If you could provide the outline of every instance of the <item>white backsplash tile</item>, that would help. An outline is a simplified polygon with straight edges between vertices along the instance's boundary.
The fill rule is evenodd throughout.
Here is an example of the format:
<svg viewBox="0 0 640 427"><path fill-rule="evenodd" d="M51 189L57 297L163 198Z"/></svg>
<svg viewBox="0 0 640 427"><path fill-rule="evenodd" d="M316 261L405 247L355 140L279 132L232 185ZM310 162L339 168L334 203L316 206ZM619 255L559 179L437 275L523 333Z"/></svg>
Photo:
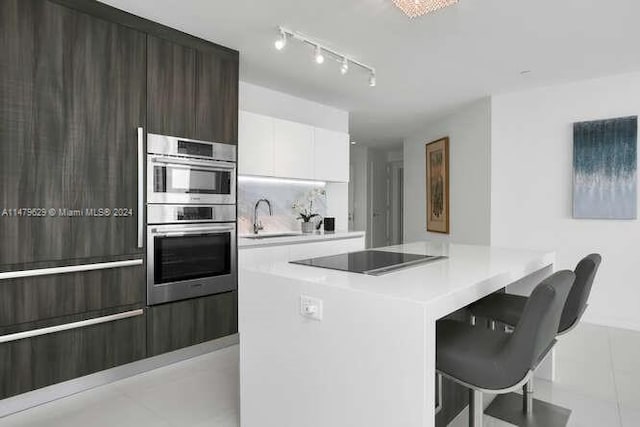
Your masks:
<svg viewBox="0 0 640 427"><path fill-rule="evenodd" d="M269 216L267 206L263 203L259 208L259 217L264 226L263 232L273 232L300 231L300 221L296 220L297 215L292 208L294 200L301 199L311 190L318 187L309 183L301 183L289 182L285 183L271 182L238 182L238 198L237 202L238 216L238 234L246 234L252 232L254 206L257 201L262 198L268 199L272 205L273 216ZM314 208L323 218L326 214L327 210L326 197L319 197L314 203Z"/></svg>

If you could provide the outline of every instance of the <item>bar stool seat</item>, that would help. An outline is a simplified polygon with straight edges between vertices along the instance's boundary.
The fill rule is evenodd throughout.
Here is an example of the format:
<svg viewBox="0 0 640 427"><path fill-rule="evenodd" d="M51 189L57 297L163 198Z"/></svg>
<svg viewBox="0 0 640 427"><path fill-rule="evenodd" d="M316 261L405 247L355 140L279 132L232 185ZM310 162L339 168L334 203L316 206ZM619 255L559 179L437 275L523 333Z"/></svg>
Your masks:
<svg viewBox="0 0 640 427"><path fill-rule="evenodd" d="M436 370L439 375L445 376L469 388L469 426L474 427L482 426L482 393L507 393L527 384L535 368L555 344L555 338L563 308L575 277L573 272L566 270L557 272L545 280L536 287L527 301L521 317L512 334L484 329L452 320L443 320L438 322L436 328ZM525 396L531 396L529 390L525 388Z"/></svg>
<svg viewBox="0 0 640 427"><path fill-rule="evenodd" d="M486 414L518 426L529 426L562 427L566 426L570 414L570 410L539 400L532 400L530 404L525 402L520 410L518 406L519 396L513 393L498 396L487 409ZM563 308L557 332L558 337L567 333L577 326L587 307L587 302L595 276L601 262L601 256L597 254L590 254L581 260L574 269L575 279ZM522 296L503 293L496 293L488 296L471 305L468 309L474 317L481 317L489 320L494 330L496 321L513 328L517 325L523 315L529 298ZM532 383L527 387L532 394Z"/></svg>
<svg viewBox="0 0 640 427"><path fill-rule="evenodd" d="M444 372L455 372L456 378L465 383L484 389L503 389L519 382L528 369L528 367L516 370L514 365L505 364L503 351L509 340L509 336L503 333L486 329L477 328L462 322L451 320L442 320L437 323L437 341L436 358L438 362L438 369Z"/></svg>

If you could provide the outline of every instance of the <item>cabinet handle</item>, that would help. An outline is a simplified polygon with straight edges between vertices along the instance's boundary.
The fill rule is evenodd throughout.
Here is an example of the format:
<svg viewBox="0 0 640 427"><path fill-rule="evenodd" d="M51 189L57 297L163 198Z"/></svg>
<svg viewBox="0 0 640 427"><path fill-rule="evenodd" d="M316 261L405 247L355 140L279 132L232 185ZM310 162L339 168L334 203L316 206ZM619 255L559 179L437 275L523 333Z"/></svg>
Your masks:
<svg viewBox="0 0 640 427"><path fill-rule="evenodd" d="M84 264L68 266L47 268L26 270L14 271L0 273L0 280L5 279L11 279L29 277L67 273L97 270L122 267L134 266L143 264L143 259L134 259L129 260L89 264Z"/></svg>
<svg viewBox="0 0 640 427"><path fill-rule="evenodd" d="M143 248L143 229L144 193L144 130L141 126L137 128L138 172L138 187L137 200L138 204L137 209L137 248Z"/></svg>
<svg viewBox="0 0 640 427"><path fill-rule="evenodd" d="M139 316L145 313L143 309L138 309L130 311L119 313L107 316L101 317L75 322L49 327L0 336L0 343L5 343L54 333L68 330L81 328L94 325L111 322L118 320Z"/></svg>

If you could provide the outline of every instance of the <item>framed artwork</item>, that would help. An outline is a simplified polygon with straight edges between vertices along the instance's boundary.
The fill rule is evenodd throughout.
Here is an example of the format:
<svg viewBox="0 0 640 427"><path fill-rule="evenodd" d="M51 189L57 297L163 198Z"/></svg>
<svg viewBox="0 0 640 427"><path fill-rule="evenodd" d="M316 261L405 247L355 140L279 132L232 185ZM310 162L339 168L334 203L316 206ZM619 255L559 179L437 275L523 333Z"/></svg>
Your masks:
<svg viewBox="0 0 640 427"><path fill-rule="evenodd" d="M637 219L637 116L575 123L573 129L573 217L580 219Z"/></svg>
<svg viewBox="0 0 640 427"><path fill-rule="evenodd" d="M426 144L426 188L427 210L427 231L449 234L449 138L445 137L430 143Z"/></svg>

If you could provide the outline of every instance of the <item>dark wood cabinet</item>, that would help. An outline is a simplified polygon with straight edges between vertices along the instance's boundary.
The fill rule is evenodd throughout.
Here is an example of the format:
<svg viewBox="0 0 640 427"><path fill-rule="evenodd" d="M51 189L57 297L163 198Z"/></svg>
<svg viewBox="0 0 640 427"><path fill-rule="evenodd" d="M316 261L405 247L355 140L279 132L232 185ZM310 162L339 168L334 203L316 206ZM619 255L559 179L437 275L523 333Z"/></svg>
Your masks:
<svg viewBox="0 0 640 427"><path fill-rule="evenodd" d="M238 56L204 46L200 50L150 35L148 39L147 66L149 83L148 104L149 132L215 142L237 144L238 110Z"/></svg>
<svg viewBox="0 0 640 427"><path fill-rule="evenodd" d="M147 46L148 100L147 104L148 116L148 131L151 133L197 139L195 128L196 54L195 50L161 38L149 35Z"/></svg>
<svg viewBox="0 0 640 427"><path fill-rule="evenodd" d="M237 333L237 292L233 291L199 298L192 299L150 307L148 311L147 334L147 346L149 357L181 348Z"/></svg>
<svg viewBox="0 0 640 427"><path fill-rule="evenodd" d="M45 0L3 0L0 4L1 11L0 46L3 52L0 70L0 97L2 104L0 120L0 207L9 209L0 220L0 265L23 264L47 261L142 253L137 243L137 126L145 126L146 76L145 60L146 36L142 33ZM125 216L94 217L86 215L91 208L126 209ZM41 208L31 216L14 214L10 209Z"/></svg>
<svg viewBox="0 0 640 427"><path fill-rule="evenodd" d="M142 258L144 250L137 247L138 227L138 156L137 127L147 132L236 144L238 112L238 52L208 42L92 0L0 0L0 272ZM153 307L143 316L69 330L0 344L0 399L137 360L152 355L163 353L237 332L237 292L232 292ZM0 280L0 336L47 327L142 307L146 303L144 266Z"/></svg>
<svg viewBox="0 0 640 427"><path fill-rule="evenodd" d="M196 58L196 101L195 128L198 139L229 144L237 144L238 136L238 61L235 57L207 51L198 51Z"/></svg>
<svg viewBox="0 0 640 427"><path fill-rule="evenodd" d="M64 316L132 305L142 306L146 303L144 265L99 270L4 280L0 280L0 328Z"/></svg>
<svg viewBox="0 0 640 427"><path fill-rule="evenodd" d="M138 360L146 357L145 340L145 318L141 315L135 317L38 336L0 344L0 399L22 393Z"/></svg>

